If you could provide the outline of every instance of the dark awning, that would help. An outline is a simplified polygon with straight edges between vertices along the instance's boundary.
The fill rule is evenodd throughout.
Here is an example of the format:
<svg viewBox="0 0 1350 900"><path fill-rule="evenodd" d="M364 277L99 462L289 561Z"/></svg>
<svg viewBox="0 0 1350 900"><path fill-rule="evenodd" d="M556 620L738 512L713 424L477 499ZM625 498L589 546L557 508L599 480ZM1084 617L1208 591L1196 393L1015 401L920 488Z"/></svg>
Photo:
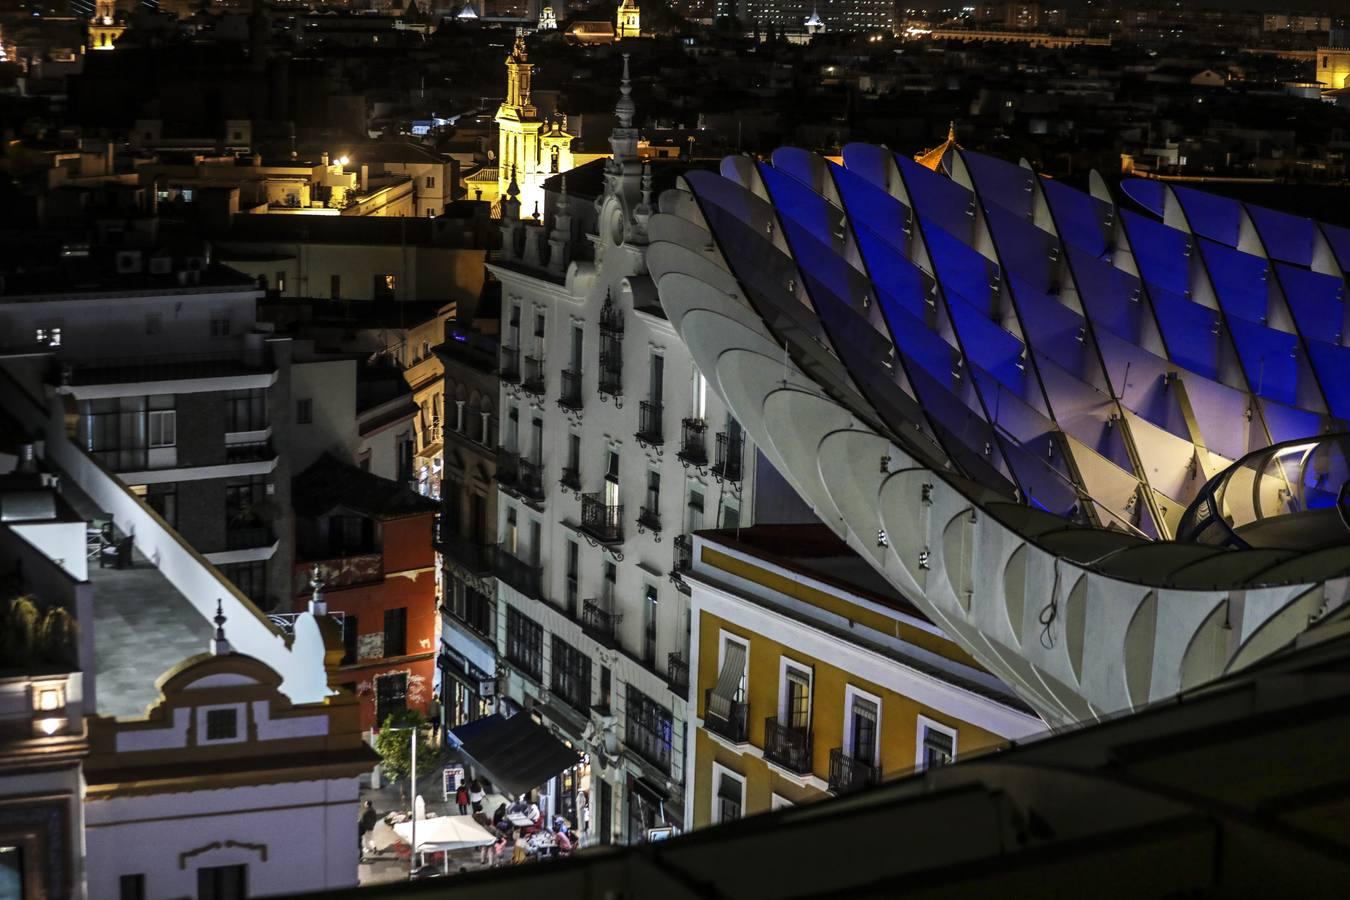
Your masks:
<svg viewBox="0 0 1350 900"><path fill-rule="evenodd" d="M467 724L451 732L463 753L481 772L500 793L515 797L541 787L547 781L580 761L580 756L526 714L518 714L508 719L495 714Z"/></svg>

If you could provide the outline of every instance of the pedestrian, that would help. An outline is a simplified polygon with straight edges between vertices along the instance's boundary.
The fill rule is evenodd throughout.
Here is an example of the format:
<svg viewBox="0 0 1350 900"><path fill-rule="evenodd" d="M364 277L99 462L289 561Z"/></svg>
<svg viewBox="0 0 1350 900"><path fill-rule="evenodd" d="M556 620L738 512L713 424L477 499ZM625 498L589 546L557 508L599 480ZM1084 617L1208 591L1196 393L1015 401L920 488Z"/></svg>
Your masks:
<svg viewBox="0 0 1350 900"><path fill-rule="evenodd" d="M470 785L469 796L474 813L482 812L485 793L479 780L474 779Z"/></svg>
<svg viewBox="0 0 1350 900"><path fill-rule="evenodd" d="M378 817L372 802L368 800L364 805L359 821L359 851L363 861L369 852L373 852L373 833Z"/></svg>
<svg viewBox="0 0 1350 900"><path fill-rule="evenodd" d="M469 810L470 794L467 785L461 780L455 795L456 804L460 815L467 815Z"/></svg>
<svg viewBox="0 0 1350 900"><path fill-rule="evenodd" d="M427 714L430 721L432 743L439 746L439 734L442 722L442 709L438 691L433 696L427 706Z"/></svg>

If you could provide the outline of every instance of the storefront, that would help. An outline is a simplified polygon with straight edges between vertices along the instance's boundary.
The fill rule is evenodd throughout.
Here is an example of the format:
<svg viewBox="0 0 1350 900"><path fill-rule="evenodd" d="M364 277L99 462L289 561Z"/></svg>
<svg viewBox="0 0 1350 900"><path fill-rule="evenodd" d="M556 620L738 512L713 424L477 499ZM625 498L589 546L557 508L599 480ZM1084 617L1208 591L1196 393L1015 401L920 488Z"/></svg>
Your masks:
<svg viewBox="0 0 1350 900"><path fill-rule="evenodd" d="M439 691L441 695L444 725L449 730L488 716L494 712L496 696L495 680L490 674L483 671L447 644L442 643L442 651L438 657Z"/></svg>
<svg viewBox="0 0 1350 900"><path fill-rule="evenodd" d="M591 836L591 816L592 786L590 756L583 753L580 763L561 773L556 780L556 814L562 816L585 841L589 841Z"/></svg>

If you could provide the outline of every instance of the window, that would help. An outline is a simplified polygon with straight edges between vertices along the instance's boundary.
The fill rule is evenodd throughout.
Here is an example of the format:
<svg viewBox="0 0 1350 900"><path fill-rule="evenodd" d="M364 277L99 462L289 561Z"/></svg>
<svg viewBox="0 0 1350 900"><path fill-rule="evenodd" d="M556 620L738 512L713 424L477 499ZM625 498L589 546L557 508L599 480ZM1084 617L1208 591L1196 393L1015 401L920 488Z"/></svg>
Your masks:
<svg viewBox="0 0 1350 900"><path fill-rule="evenodd" d="M151 448L172 447L176 445L176 410L157 410L148 412L149 445Z"/></svg>
<svg viewBox="0 0 1350 900"><path fill-rule="evenodd" d="M811 671L784 658L781 664L781 690L779 714L779 722L784 726L802 731L808 729L810 713Z"/></svg>
<svg viewBox="0 0 1350 900"><path fill-rule="evenodd" d="M739 528L740 520L738 503L728 498L724 498L723 501L720 528L729 530Z"/></svg>
<svg viewBox="0 0 1350 900"><path fill-rule="evenodd" d="M149 485L145 499L146 503L172 528L176 528L176 486L173 484Z"/></svg>
<svg viewBox="0 0 1350 900"><path fill-rule="evenodd" d="M542 459L544 440L544 424L542 418L534 417L531 421L531 444L530 453L531 459L536 466L542 466Z"/></svg>
<svg viewBox="0 0 1350 900"><path fill-rule="evenodd" d="M610 667L602 665L600 671L600 683L598 707L603 710L608 711L611 703L611 695L612 677Z"/></svg>
<svg viewBox="0 0 1350 900"><path fill-rule="evenodd" d="M119 900L145 900L145 874L138 873L122 875L119 880Z"/></svg>
<svg viewBox="0 0 1350 900"><path fill-rule="evenodd" d="M704 499L704 494L702 485L690 484L687 508L687 523L686 532L690 534L702 529L703 525Z"/></svg>
<svg viewBox="0 0 1350 900"><path fill-rule="evenodd" d="M284 294L286 289L286 272L283 270L277 270L275 279L276 291L279 293Z"/></svg>
<svg viewBox="0 0 1350 900"><path fill-rule="evenodd" d="M742 817L745 800L745 781L743 777L714 762L713 766L714 788L712 818L713 825L737 820Z"/></svg>
<svg viewBox="0 0 1350 900"><path fill-rule="evenodd" d="M225 487L225 505L227 530L254 528L262 525L261 508L265 502L267 485L266 476L258 475L226 480Z"/></svg>
<svg viewBox="0 0 1350 900"><path fill-rule="evenodd" d="M341 663L346 666L354 663L358 660L359 631L358 633L359 622L358 617L348 612L342 619L342 631L344 654Z"/></svg>
<svg viewBox="0 0 1350 900"><path fill-rule="evenodd" d="M653 353L650 358L649 379L649 394L648 399L654 404L661 404L663 396L664 366L664 357L660 354Z"/></svg>
<svg viewBox="0 0 1350 900"><path fill-rule="evenodd" d="M569 539L566 543L566 598L567 608L570 614L575 615L578 607L579 563L579 546L576 542Z"/></svg>
<svg viewBox="0 0 1350 900"><path fill-rule="evenodd" d="M206 740L210 741L225 740L232 740L238 737L238 711L232 707L227 709L211 709L206 711Z"/></svg>
<svg viewBox="0 0 1350 900"><path fill-rule="evenodd" d="M645 586L646 593L644 607L644 645L643 660L649 666L654 666L657 656L657 633L658 589L653 585L649 584Z"/></svg>
<svg viewBox="0 0 1350 900"><path fill-rule="evenodd" d="M552 647L552 673L551 686L553 693L582 713L588 713L590 708L591 678L591 661L589 657L574 648L558 637L554 635Z"/></svg>
<svg viewBox="0 0 1350 900"><path fill-rule="evenodd" d="M693 373L692 400L691 418L702 419L706 417L707 380L696 368Z"/></svg>
<svg viewBox="0 0 1350 900"><path fill-rule="evenodd" d="M224 313L213 314L210 320L209 331L211 337L225 337L230 335L231 331L231 326L228 314Z"/></svg>
<svg viewBox="0 0 1350 900"><path fill-rule="evenodd" d="M868 765L879 765L879 742L880 698L857 689L850 685L846 689L846 716L844 725L843 750L846 756Z"/></svg>
<svg viewBox="0 0 1350 900"><path fill-rule="evenodd" d="M542 627L513 607L507 606L507 658L526 674L538 681L542 676Z"/></svg>
<svg viewBox="0 0 1350 900"><path fill-rule="evenodd" d="M373 275L373 297L377 300L392 300L396 298L397 292L397 276L392 273L381 273Z"/></svg>
<svg viewBox="0 0 1350 900"><path fill-rule="evenodd" d="M312 399L306 398L297 400L296 411L296 424L305 425L312 423L313 411L313 404Z"/></svg>
<svg viewBox="0 0 1350 900"><path fill-rule="evenodd" d="M583 328L579 325L574 325L572 329L571 350L571 359L570 363L571 367L574 371L580 372L583 364L584 338L584 333Z"/></svg>
<svg viewBox="0 0 1350 900"><path fill-rule="evenodd" d="M473 631L489 639L493 638L493 603L489 597L461 582L457 582L452 593L451 614Z"/></svg>
<svg viewBox="0 0 1350 900"><path fill-rule="evenodd" d="M506 532L504 538L507 552L514 556L518 553L518 526L517 511L514 506L508 506L507 511Z"/></svg>
<svg viewBox="0 0 1350 900"><path fill-rule="evenodd" d="M333 300L339 300L341 295L341 276L335 274L330 276L330 298Z"/></svg>
<svg viewBox="0 0 1350 900"><path fill-rule="evenodd" d="M265 388L230 390L225 394L226 432L237 432L259 431L268 427L267 401L267 393Z"/></svg>
<svg viewBox="0 0 1350 900"><path fill-rule="evenodd" d="M576 433L570 433L568 440L567 462L566 466L579 476L581 445L581 436Z"/></svg>
<svg viewBox="0 0 1350 900"><path fill-rule="evenodd" d="M425 176L425 187L432 190L435 186L436 180L434 176Z"/></svg>
<svg viewBox="0 0 1350 900"><path fill-rule="evenodd" d="M384 657L403 656L407 650L407 607L384 610Z"/></svg>
<svg viewBox="0 0 1350 900"><path fill-rule="evenodd" d="M407 672L399 672L375 676L376 698L376 721L381 727L392 713L406 709L407 683Z"/></svg>
<svg viewBox="0 0 1350 900"><path fill-rule="evenodd" d="M62 343L62 329L60 326L38 327L35 333L35 341L40 345L44 345L50 348L59 348Z"/></svg>
<svg viewBox="0 0 1350 900"><path fill-rule="evenodd" d="M247 865L241 864L228 866L204 867L198 869L198 900L244 900L247 896Z"/></svg>
<svg viewBox="0 0 1350 900"><path fill-rule="evenodd" d="M950 764L955 759L957 734L955 730L922 716L918 716L916 767L922 769Z"/></svg>
<svg viewBox="0 0 1350 900"><path fill-rule="evenodd" d="M668 710L630 684L627 689L626 732L625 740L628 746L649 762L666 772L670 772L671 752L673 741L673 716Z"/></svg>
<svg viewBox="0 0 1350 900"><path fill-rule="evenodd" d="M148 313L145 318L145 331L146 335L158 335L162 333L162 314L158 313Z"/></svg>
<svg viewBox="0 0 1350 900"><path fill-rule="evenodd" d="M654 516L659 515L660 501L661 476L659 470L651 469L648 473L646 499L644 509Z"/></svg>
<svg viewBox="0 0 1350 900"><path fill-rule="evenodd" d="M218 567L223 575L230 581L245 595L260 605L267 595L266 561L258 561L222 565Z"/></svg>

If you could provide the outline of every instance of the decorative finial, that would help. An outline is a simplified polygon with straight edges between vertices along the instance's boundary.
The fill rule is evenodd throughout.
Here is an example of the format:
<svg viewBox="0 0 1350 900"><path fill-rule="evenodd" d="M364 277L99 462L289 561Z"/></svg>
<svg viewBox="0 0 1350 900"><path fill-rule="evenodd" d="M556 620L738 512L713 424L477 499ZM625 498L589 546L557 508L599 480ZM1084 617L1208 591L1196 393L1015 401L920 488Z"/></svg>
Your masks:
<svg viewBox="0 0 1350 900"><path fill-rule="evenodd" d="M650 207L653 180L651 170L650 160L644 160L642 167L641 185L642 199L642 205Z"/></svg>
<svg viewBox="0 0 1350 900"><path fill-rule="evenodd" d="M514 200L518 198L520 191L516 176L516 165L510 166L511 176L507 193L509 199Z"/></svg>
<svg viewBox="0 0 1350 900"><path fill-rule="evenodd" d="M309 605L309 612L314 615L326 615L328 611L326 601L323 596L322 589L324 583L320 576L320 566L316 563L312 566L310 584L312 591L312 595Z"/></svg>
<svg viewBox="0 0 1350 900"><path fill-rule="evenodd" d="M949 123L949 130L947 140L954 143L956 141L955 124L953 119Z"/></svg>
<svg viewBox="0 0 1350 900"><path fill-rule="evenodd" d="M539 202L536 198L531 216L536 225L540 220Z"/></svg>
<svg viewBox="0 0 1350 900"><path fill-rule="evenodd" d="M629 67L630 53L623 53L623 71L620 90L621 96L616 105L615 111L621 127L626 129L631 128L635 113L635 104L631 97L632 90Z"/></svg>
<svg viewBox="0 0 1350 900"><path fill-rule="evenodd" d="M213 619L216 625L214 636L210 643L210 651L212 655L217 656L229 654L233 652L232 648L225 635L224 626L226 619L223 613L223 601L218 598L216 614Z"/></svg>

